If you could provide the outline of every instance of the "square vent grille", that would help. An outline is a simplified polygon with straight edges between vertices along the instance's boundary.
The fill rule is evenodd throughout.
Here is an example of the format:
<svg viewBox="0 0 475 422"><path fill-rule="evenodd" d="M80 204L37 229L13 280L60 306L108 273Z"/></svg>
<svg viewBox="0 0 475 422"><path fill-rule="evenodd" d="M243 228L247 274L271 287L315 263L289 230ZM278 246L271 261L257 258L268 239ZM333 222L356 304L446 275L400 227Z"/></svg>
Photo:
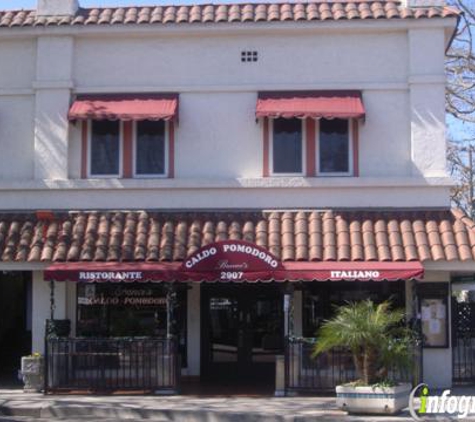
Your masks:
<svg viewBox="0 0 475 422"><path fill-rule="evenodd" d="M250 62L257 62L258 60L258 52L254 50L245 50L241 52L241 62L245 63Z"/></svg>

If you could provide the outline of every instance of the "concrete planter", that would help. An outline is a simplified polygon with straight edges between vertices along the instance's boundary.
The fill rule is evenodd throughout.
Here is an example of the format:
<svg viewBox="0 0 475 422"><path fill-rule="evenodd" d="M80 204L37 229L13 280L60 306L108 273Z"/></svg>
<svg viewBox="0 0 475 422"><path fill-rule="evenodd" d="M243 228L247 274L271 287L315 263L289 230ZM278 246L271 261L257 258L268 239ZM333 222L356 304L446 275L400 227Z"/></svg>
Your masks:
<svg viewBox="0 0 475 422"><path fill-rule="evenodd" d="M27 356L21 358L21 372L24 384L24 392L39 392L43 390L44 386L44 358L41 356Z"/></svg>
<svg viewBox="0 0 475 422"><path fill-rule="evenodd" d="M357 386L336 386L337 400L337 407L350 413L359 414L394 414L399 412L408 406L409 398L412 387L410 384L403 384L393 387Z"/></svg>

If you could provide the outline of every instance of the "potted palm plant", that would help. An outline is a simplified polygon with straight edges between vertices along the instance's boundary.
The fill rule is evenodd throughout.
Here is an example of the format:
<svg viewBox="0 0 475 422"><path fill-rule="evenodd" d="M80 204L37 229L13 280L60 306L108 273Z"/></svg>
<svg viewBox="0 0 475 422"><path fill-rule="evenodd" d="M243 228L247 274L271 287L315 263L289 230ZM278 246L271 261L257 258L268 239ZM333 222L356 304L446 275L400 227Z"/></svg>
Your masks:
<svg viewBox="0 0 475 422"><path fill-rule="evenodd" d="M316 356L335 348L345 348L351 352L358 378L349 384L336 386L337 402L338 407L351 413L363 413L394 414L407 406L412 385L408 383L400 383L400 377L396 375L406 371L411 367L413 357L412 353L414 342L416 337L413 331L403 325L405 311L391 309L391 304L387 301L380 304L375 304L369 300L347 304L338 308L334 317L324 323L317 333L317 340L312 354Z"/></svg>

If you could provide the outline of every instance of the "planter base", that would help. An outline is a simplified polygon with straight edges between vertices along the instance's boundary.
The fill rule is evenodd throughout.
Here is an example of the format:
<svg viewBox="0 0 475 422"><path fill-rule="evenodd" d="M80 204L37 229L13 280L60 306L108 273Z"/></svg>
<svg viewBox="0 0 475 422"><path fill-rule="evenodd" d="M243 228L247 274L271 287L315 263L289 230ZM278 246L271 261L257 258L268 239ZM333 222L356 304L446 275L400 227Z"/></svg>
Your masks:
<svg viewBox="0 0 475 422"><path fill-rule="evenodd" d="M339 386L336 387L337 399L337 407L351 414L396 414L408 406L409 398L412 387L410 384L404 384L393 387L379 387L363 386L365 387Z"/></svg>
<svg viewBox="0 0 475 422"><path fill-rule="evenodd" d="M21 362L21 374L23 379L24 385L24 392L30 393L41 392L44 386L44 361L42 357L29 357L22 357Z"/></svg>

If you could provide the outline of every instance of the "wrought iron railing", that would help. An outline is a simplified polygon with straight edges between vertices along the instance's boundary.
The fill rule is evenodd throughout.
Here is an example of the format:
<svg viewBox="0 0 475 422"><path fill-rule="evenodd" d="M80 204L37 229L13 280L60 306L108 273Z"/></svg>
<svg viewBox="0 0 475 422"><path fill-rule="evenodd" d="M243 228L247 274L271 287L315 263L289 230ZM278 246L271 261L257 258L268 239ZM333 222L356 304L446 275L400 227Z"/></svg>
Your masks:
<svg viewBox="0 0 475 422"><path fill-rule="evenodd" d="M45 346L45 393L76 390L85 390L95 392L110 391L133 390L173 393L179 390L180 366L177 341L173 339L153 338L47 338Z"/></svg>
<svg viewBox="0 0 475 422"><path fill-rule="evenodd" d="M312 353L316 340L311 338L288 338L286 343L285 356L285 385L286 393L333 393L336 385L353 381L357 378L352 355L350 351L342 348L338 348L313 358ZM403 382L409 382L416 386L422 378L421 349L418 345L413 351L413 366L404 371L393 370L390 374L390 378Z"/></svg>
<svg viewBox="0 0 475 422"><path fill-rule="evenodd" d="M452 352L453 358L453 381L456 383L473 383L475 380L475 332L460 332L455 335L453 342L453 348Z"/></svg>
<svg viewBox="0 0 475 422"><path fill-rule="evenodd" d="M475 382L475 302L459 302L453 299L452 304L452 337L453 383L472 384Z"/></svg>

